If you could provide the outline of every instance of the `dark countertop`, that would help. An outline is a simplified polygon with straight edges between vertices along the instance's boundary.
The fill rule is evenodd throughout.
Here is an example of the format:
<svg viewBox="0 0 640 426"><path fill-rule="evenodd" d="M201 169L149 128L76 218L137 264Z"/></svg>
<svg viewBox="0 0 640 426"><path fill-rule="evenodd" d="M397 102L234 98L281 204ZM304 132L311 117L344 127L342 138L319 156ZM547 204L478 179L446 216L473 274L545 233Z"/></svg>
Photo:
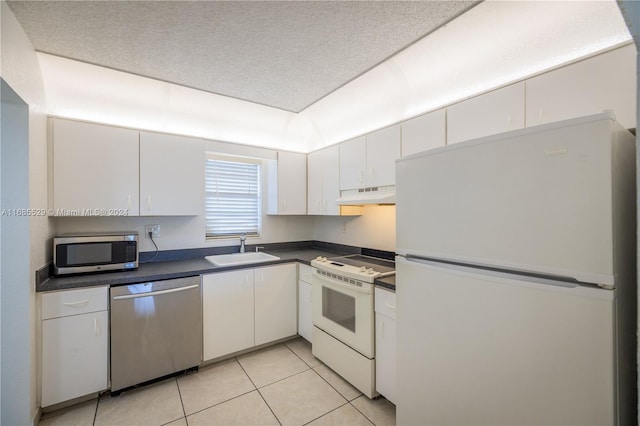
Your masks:
<svg viewBox="0 0 640 426"><path fill-rule="evenodd" d="M344 252L312 248L297 248L293 249L268 250L264 252L280 257L280 260L222 267L215 266L203 257L179 260L144 263L140 264L138 269L133 271L111 272L50 278L36 286L36 291L41 292L81 288L95 286L113 286L193 276L230 270L234 270L294 262L299 262L310 265L310 261L319 256L332 257L344 255ZM395 276L377 280L375 284L395 291Z"/></svg>

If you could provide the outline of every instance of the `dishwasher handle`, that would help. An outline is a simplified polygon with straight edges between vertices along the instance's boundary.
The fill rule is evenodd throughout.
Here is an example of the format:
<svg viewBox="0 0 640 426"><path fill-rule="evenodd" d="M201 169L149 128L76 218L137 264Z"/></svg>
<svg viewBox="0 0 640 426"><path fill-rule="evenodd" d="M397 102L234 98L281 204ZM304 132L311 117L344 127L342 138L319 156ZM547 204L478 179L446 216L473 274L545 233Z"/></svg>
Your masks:
<svg viewBox="0 0 640 426"><path fill-rule="evenodd" d="M180 292L200 287L198 284L193 285L164 290L153 292L134 294L122 295L113 297L113 300L119 300L132 299L153 296L161 295L166 294Z"/></svg>

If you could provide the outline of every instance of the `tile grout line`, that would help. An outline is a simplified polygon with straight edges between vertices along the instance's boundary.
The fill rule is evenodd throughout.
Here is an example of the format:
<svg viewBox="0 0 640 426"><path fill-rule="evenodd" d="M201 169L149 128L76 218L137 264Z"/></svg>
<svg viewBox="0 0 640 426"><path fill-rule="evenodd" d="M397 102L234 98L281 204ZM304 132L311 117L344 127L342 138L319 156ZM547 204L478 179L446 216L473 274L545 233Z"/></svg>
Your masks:
<svg viewBox="0 0 640 426"><path fill-rule="evenodd" d="M185 421L187 424L188 426L188 422L186 412L184 405L184 402L181 394L180 387L177 376L175 379L175 380L178 391L181 404L184 416ZM178 420L180 419L175 419Z"/></svg>
<svg viewBox="0 0 640 426"><path fill-rule="evenodd" d="M360 413L375 426L376 426L375 422L370 418L363 412L356 407L355 405L350 402L348 403L350 404ZM363 394L362 396L364 396Z"/></svg>
<svg viewBox="0 0 640 426"><path fill-rule="evenodd" d="M287 345L287 342L284 342L284 346L288 349L298 358L311 369L315 368L313 367L308 363L299 355L292 349ZM297 339L294 339L291 341L295 340ZM301 339L303 339L302 336ZM313 354L312 355L313 357Z"/></svg>
<svg viewBox="0 0 640 426"><path fill-rule="evenodd" d="M273 411L273 410L268 403L260 391L260 390L253 381L240 362L238 358L239 357L236 357L236 361L241 368L245 374L249 379L258 393L261 398L265 403L268 408L280 426L282 426L282 423Z"/></svg>
<svg viewBox="0 0 640 426"><path fill-rule="evenodd" d="M99 393L98 396L94 413L94 417L92 425L95 426L95 424L97 420L97 416L98 408L100 402L100 398L101 396Z"/></svg>
<svg viewBox="0 0 640 426"><path fill-rule="evenodd" d="M280 426L282 426L282 423L271 407L266 400L260 391L260 389L256 389L258 393L276 420Z"/></svg>
<svg viewBox="0 0 640 426"><path fill-rule="evenodd" d="M323 414L313 419L308 422L303 424L303 426L307 425L335 411L345 406L350 404L349 401L346 401L345 403Z"/></svg>

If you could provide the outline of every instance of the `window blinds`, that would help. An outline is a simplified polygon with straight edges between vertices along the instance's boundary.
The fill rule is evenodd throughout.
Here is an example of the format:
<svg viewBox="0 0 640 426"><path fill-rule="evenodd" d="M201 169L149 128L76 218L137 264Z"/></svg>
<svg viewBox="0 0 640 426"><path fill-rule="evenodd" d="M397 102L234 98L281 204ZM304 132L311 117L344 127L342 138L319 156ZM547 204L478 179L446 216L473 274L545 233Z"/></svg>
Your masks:
<svg viewBox="0 0 640 426"><path fill-rule="evenodd" d="M243 233L250 235L258 235L260 231L260 162L236 158L231 159L208 154L205 167L206 179L206 237L222 237L237 236Z"/></svg>

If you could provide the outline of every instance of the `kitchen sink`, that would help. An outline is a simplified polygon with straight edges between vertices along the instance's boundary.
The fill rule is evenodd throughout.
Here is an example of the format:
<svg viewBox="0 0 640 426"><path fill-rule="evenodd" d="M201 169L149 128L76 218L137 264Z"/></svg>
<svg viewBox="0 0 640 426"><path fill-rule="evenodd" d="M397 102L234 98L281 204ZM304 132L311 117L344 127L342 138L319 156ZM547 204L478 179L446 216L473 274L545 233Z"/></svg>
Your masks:
<svg viewBox="0 0 640 426"><path fill-rule="evenodd" d="M238 253L218 255L207 256L204 258L216 266L229 266L245 264L265 262L281 259L279 257L262 252L247 252L243 253Z"/></svg>

